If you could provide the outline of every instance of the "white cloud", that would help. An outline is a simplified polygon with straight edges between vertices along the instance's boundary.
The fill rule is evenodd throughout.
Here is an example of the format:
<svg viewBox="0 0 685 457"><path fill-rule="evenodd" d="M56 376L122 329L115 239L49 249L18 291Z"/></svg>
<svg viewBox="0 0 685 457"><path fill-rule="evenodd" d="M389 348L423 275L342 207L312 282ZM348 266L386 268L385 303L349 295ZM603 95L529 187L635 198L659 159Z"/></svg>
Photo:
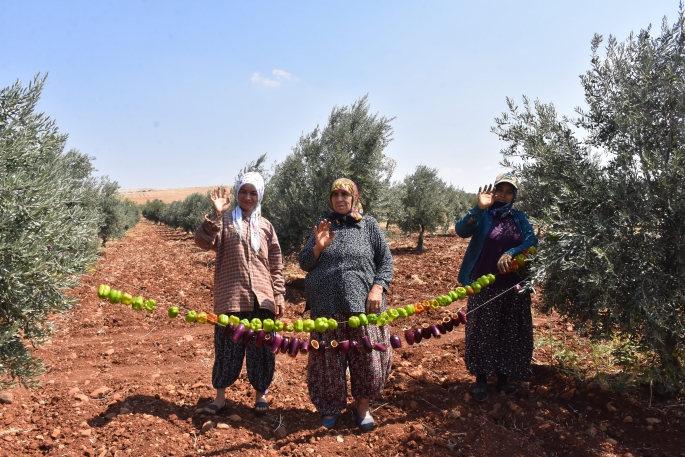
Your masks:
<svg viewBox="0 0 685 457"><path fill-rule="evenodd" d="M299 78L292 74L284 70L275 69L271 72L276 78L270 78L261 76L258 72L253 73L251 77L251 82L255 84L262 84L269 87L279 87L283 81L299 81Z"/></svg>
<svg viewBox="0 0 685 457"><path fill-rule="evenodd" d="M290 81L298 81L299 79L295 76L285 70L275 69L272 72L277 78L281 78Z"/></svg>
<svg viewBox="0 0 685 457"><path fill-rule="evenodd" d="M278 87L281 83L277 80L270 79L266 77L262 77L258 72L256 72L252 74L251 78L251 82L257 84L261 84L265 85L269 87Z"/></svg>

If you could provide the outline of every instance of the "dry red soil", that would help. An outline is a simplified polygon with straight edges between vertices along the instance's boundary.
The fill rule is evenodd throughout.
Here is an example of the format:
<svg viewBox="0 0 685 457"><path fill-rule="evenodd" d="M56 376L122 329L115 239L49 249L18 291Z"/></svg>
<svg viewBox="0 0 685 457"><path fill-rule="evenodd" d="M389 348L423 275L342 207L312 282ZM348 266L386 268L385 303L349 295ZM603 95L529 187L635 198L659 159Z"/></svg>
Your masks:
<svg viewBox="0 0 685 457"><path fill-rule="evenodd" d="M217 187L215 186L210 186L208 187L198 187L178 188L156 189L145 188L133 189L121 189L119 192L121 196L139 204L144 204L148 201L159 199L166 203L178 200L183 200L188 196L194 193L199 193L203 194Z"/></svg>
<svg viewBox="0 0 685 457"><path fill-rule="evenodd" d="M214 418L195 411L213 399L211 384L213 341L211 325L190 324L166 317L165 307L174 304L205 311L212 310L213 254L196 248L191 236L143 221L123 239L109 242L95 268L73 292L83 305L54 319L60 331L36 353L45 360L47 371L41 378L43 387L30 391L19 388L10 391L13 403L0 405L0 455L104 456L293 455L300 456L365 455L582 456L685 456L683 399L664 402L654 399L650 408L648 390L633 389L619 394L603 384L567 376L550 364L549 356L537 349L529 378L512 399L491 392L489 401L479 404L467 396L472 380L462 361L464 341L463 326L443 337L394 351L394 368L383 394L372 402L377 426L372 433L360 433L348 409L331 432L319 426L320 417L309 402L305 379L306 357L278 356L276 376L270 388L271 407L266 417L252 414L253 393L245 374L228 391L228 405ZM452 287L467 242L453 236L428 237L426 251L419 254L412 249L416 239L397 237L390 240L396 264L395 277L388 296L390 304L403 304L437 296ZM97 299L96 288L101 282L158 301L158 308L152 315ZM288 280L288 320L303 316L302 271L289 263L286 273ZM574 337L565 323L556 317L536 315L536 330ZM416 315L401 324L421 322Z"/></svg>

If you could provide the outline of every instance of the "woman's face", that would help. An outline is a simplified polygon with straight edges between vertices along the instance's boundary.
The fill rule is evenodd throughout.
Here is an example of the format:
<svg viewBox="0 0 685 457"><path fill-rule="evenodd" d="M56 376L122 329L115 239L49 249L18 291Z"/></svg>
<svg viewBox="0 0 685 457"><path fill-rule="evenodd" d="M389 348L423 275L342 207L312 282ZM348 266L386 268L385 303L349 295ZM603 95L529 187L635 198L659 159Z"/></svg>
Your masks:
<svg viewBox="0 0 685 457"><path fill-rule="evenodd" d="M259 200L259 195L257 190L254 185L247 183L240 188L238 195L238 203L243 211L247 213L251 213L257 205Z"/></svg>
<svg viewBox="0 0 685 457"><path fill-rule="evenodd" d="M334 190L331 194L331 201L334 211L340 214L346 214L350 212L352 208L352 195L344 190L337 189L339 190Z"/></svg>
<svg viewBox="0 0 685 457"><path fill-rule="evenodd" d="M513 202L515 194L515 188L511 184L507 183L499 183L495 188L495 200L504 203L509 203Z"/></svg>

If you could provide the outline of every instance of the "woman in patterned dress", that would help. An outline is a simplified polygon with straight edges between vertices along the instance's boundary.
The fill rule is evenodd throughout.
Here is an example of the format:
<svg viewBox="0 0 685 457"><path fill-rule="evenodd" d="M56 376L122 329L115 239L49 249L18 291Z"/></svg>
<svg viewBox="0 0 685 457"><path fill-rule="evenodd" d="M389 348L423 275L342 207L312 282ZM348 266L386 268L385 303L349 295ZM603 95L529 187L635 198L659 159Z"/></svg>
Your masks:
<svg viewBox="0 0 685 457"><path fill-rule="evenodd" d="M496 282L478 294L470 295L468 301L469 320L466 329L465 356L466 367L477 378L472 390L473 399L484 402L488 398L487 375L497 374L496 390L512 396L518 389L508 381L522 379L528 374L533 350L533 337L530 293L527 288L517 291L515 286L522 280L517 273L498 275ZM458 277L460 283L466 286L482 275L509 271L514 257L530 247L538 244L535 234L525 215L511 206L516 201L519 184L516 177L510 173L504 173L497 176L495 183L478 190L478 204L456 223L456 233L462 238L471 237Z"/></svg>
<svg viewBox="0 0 685 457"><path fill-rule="evenodd" d="M218 188L212 192L210 198L214 206L214 211L195 232L195 242L200 248L217 251L214 279L214 314L233 314L242 319L264 319L277 317L283 314L285 287L282 272L282 258L277 236L271 223L261 216L261 203L264 192L264 180L258 172L248 172L241 177L235 190L238 203L233 211L229 211L230 199L225 189ZM254 340L246 346L225 336L223 327L216 325L214 329L215 358L212 374L212 383L216 391L216 400L202 408L207 414L215 414L225 406L225 390L235 382L240 374L245 358L248 378L255 390L254 412L265 413L269 406L266 393L274 375L275 365L275 355L266 347L257 348Z"/></svg>
<svg viewBox="0 0 685 457"><path fill-rule="evenodd" d="M299 262L302 269L308 272L305 281L307 303L313 319L323 316L347 323L349 316L364 313L380 313L385 311L385 295L393 276L393 260L382 230L375 219L364 215L356 184L348 179L338 179L333 183L329 197L330 208L327 217L316 224L312 234L299 255ZM347 405L347 390L346 371L349 366L352 394L356 403L351 409L361 430L372 430L374 421L369 408L369 400L381 392L390 372L392 351L380 352L351 351L344 354L327 349L310 352L308 363L308 387L311 400L322 416L322 426L333 428L341 412ZM331 340L360 342L367 335L372 343L379 342L388 345L390 336L386 328L370 325L353 328L341 323L335 331L328 331L322 335L312 332L311 338L325 341L327 348Z"/></svg>

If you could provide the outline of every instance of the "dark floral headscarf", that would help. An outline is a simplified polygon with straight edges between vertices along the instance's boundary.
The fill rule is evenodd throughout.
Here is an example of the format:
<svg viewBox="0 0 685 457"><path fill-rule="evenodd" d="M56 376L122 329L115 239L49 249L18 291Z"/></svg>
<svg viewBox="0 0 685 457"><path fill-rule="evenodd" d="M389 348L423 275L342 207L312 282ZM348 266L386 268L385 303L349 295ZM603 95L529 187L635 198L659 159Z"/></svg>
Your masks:
<svg viewBox="0 0 685 457"><path fill-rule="evenodd" d="M363 209L356 184L352 180L345 178L339 178L332 184L330 193L329 194L329 218L343 222L355 222L361 220L364 216ZM351 211L346 214L339 214L333 210L332 195L335 190L342 190L352 195L352 204Z"/></svg>

